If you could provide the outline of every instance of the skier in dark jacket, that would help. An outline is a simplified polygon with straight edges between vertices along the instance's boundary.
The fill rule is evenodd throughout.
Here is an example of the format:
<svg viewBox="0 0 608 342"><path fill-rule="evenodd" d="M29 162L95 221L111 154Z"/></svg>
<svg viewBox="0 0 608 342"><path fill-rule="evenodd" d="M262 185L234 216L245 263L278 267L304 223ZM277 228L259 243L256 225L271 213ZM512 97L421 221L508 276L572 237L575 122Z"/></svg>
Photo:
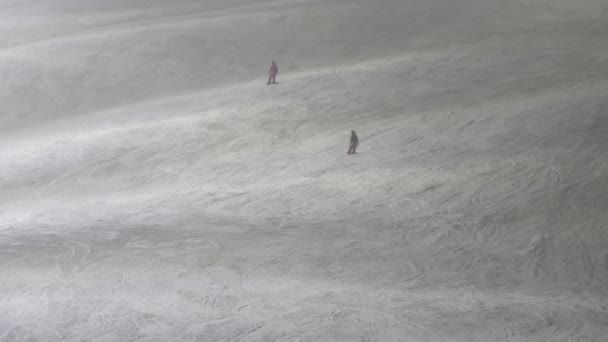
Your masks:
<svg viewBox="0 0 608 342"><path fill-rule="evenodd" d="M350 145L347 154L355 154L359 143L359 139L354 130L351 132Z"/></svg>
<svg viewBox="0 0 608 342"><path fill-rule="evenodd" d="M272 63L269 72L269 76L267 84L276 84L276 77L278 73L278 67L275 61L272 61Z"/></svg>

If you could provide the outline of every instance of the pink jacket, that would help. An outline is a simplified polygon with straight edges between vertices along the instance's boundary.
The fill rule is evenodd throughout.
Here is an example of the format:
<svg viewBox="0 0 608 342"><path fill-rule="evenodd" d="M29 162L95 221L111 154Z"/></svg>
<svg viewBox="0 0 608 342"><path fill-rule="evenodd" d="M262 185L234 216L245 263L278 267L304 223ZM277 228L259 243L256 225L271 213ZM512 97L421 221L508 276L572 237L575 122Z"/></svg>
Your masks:
<svg viewBox="0 0 608 342"><path fill-rule="evenodd" d="M270 74L277 74L278 72L278 66L274 63L273 63L270 68L269 73Z"/></svg>

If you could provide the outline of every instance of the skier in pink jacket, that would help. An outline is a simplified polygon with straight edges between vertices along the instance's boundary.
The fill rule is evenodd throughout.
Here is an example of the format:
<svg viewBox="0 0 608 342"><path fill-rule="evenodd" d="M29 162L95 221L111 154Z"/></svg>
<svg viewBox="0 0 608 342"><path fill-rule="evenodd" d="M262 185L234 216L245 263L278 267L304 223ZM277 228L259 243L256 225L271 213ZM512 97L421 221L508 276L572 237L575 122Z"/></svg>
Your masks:
<svg viewBox="0 0 608 342"><path fill-rule="evenodd" d="M272 63L269 72L269 76L267 84L276 84L276 76L278 73L278 67L275 61L272 61Z"/></svg>

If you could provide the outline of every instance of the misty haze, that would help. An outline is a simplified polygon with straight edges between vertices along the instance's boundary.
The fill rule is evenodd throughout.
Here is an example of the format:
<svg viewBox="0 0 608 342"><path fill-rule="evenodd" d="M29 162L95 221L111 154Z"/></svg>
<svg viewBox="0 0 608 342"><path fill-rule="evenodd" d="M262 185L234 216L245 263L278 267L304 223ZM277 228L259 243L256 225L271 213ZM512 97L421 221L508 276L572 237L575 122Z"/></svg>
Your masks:
<svg viewBox="0 0 608 342"><path fill-rule="evenodd" d="M608 1L597 0L0 0L0 341L139 342L221 341L380 342L608 342Z"/></svg>

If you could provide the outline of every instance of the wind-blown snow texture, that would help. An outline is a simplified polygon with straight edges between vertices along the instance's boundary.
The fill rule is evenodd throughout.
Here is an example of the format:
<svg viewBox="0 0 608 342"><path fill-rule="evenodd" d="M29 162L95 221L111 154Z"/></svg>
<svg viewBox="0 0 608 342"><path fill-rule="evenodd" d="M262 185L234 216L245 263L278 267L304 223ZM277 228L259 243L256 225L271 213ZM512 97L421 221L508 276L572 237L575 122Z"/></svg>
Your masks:
<svg viewBox="0 0 608 342"><path fill-rule="evenodd" d="M121 0L4 0L0 6L0 341L554 341L605 341L608 334L608 5L605 0L316 0L272 1L222 0ZM270 60L276 59L282 72L275 87L264 85ZM358 156L346 156L351 128L362 138Z"/></svg>

